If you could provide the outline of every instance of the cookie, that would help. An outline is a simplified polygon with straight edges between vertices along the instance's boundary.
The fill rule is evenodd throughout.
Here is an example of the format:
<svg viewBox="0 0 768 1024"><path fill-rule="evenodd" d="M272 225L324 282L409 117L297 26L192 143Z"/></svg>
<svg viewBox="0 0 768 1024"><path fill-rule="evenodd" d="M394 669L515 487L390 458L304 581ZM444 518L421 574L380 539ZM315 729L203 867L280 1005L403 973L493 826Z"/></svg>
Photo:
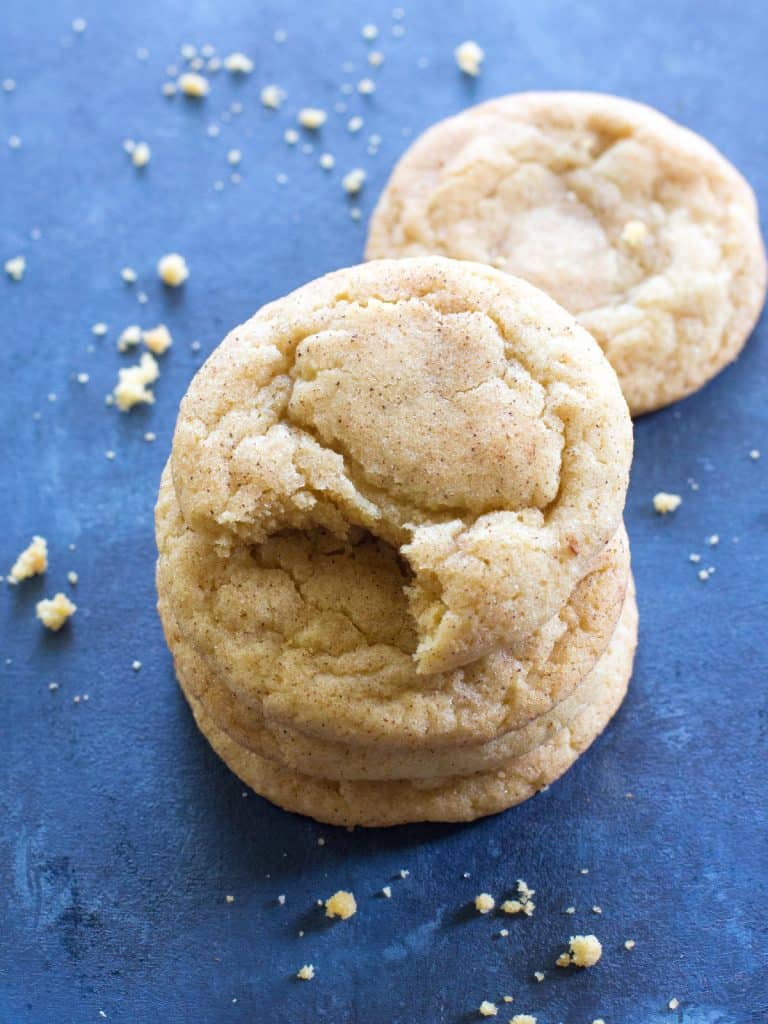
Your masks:
<svg viewBox="0 0 768 1024"><path fill-rule="evenodd" d="M173 654L177 677L182 680L186 692L197 700L215 725L223 730L235 743L280 765L306 775L317 776L330 780L367 780L421 779L491 770L538 747L599 698L603 680L599 673L590 672L567 697L525 725L484 743L396 748L378 744L342 743L312 736L265 717L259 708L247 704L230 690L226 683L183 637L165 601L161 598L159 606L169 647Z"/></svg>
<svg viewBox="0 0 768 1024"><path fill-rule="evenodd" d="M507 762L499 770L420 781L329 781L292 771L241 747L213 722L200 702L185 687L184 679L180 680L201 731L231 770L256 792L285 809L310 816L321 822L338 825L386 826L419 821L467 821L498 812L526 800L561 776L604 729L623 699L631 673L637 630L637 614L633 590L629 591L619 624L606 653L592 672L600 679L599 696L575 715L569 724L533 750Z"/></svg>
<svg viewBox="0 0 768 1024"><path fill-rule="evenodd" d="M183 638L247 707L274 723L331 742L387 748L405 756L405 750L485 743L542 715L576 688L607 646L624 599L630 556L623 527L605 548L563 608L531 637L457 669L433 674L419 673L413 658L418 641L405 592L409 573L393 547L360 530L342 539L323 531L281 533L258 545L234 544L227 558L219 556L207 536L188 528L181 515L169 470L165 470L157 506L158 592Z"/></svg>
<svg viewBox="0 0 768 1024"><path fill-rule="evenodd" d="M225 558L236 541L256 545L286 531L324 529L343 541L358 527L397 551L408 576L404 589L417 642L411 656L422 674L451 670L520 642L558 613L620 524L632 451L631 422L615 376L594 340L552 300L529 284L482 265L433 257L375 262L330 274L263 308L250 321L232 331L196 375L181 405L171 454L174 484L184 520ZM403 646L398 638L387 637L382 642Z"/></svg>
<svg viewBox="0 0 768 1024"><path fill-rule="evenodd" d="M654 110L636 102L597 93L521 93L486 102L432 127L413 144L397 165L371 219L366 254L369 259L437 254L491 264L534 283L563 305L597 339L617 373L633 415L648 412L694 392L739 354L758 317L765 298L766 264L753 191L733 166L708 142Z"/></svg>

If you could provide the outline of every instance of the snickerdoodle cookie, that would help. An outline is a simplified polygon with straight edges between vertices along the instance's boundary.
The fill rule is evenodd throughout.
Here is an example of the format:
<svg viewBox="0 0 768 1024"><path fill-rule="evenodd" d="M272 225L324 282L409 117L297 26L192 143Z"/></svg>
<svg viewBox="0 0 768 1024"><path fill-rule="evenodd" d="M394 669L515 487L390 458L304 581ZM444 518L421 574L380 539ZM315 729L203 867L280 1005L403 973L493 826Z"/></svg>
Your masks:
<svg viewBox="0 0 768 1024"><path fill-rule="evenodd" d="M597 339L617 373L633 415L650 411L695 391L737 356L758 318L765 297L766 267L753 191L736 169L704 139L643 104L598 93L545 92L511 95L479 105L428 129L401 158L372 216L366 254L369 259L437 254L491 264L534 283L563 305Z"/></svg>
<svg viewBox="0 0 768 1024"><path fill-rule="evenodd" d="M369 634L388 652L399 651L424 674L443 673L517 645L559 612L620 524L632 450L631 423L615 375L592 337L543 292L494 268L436 257L380 261L330 274L263 308L251 320L232 331L197 374L182 402L172 452L173 482L184 522L223 558L238 566L238 544L278 546L284 531L326 530L343 545L358 528L392 548L404 565L409 617L381 618ZM270 582L279 569L265 565L261 600L254 608L243 601L242 618L266 629L265 647L283 640L270 622L299 612L300 595ZM383 555L374 543L360 568L372 587ZM236 602L240 581L213 592L213 602ZM346 608L327 610L355 638L359 633ZM317 626L315 643L322 647L325 629Z"/></svg>
<svg viewBox="0 0 768 1024"><path fill-rule="evenodd" d="M203 703L196 698L183 673L178 677L200 728L218 754L237 775L260 794L284 808L310 816L322 822L341 825L386 826L415 821L465 821L504 810L531 797L565 772L606 726L623 699L631 672L637 633L637 614L633 588L629 590L615 634L592 673L595 698L581 707L562 727L532 750L503 762L501 767L472 774L417 780L383 781L333 781L291 770L238 744L209 716Z"/></svg>

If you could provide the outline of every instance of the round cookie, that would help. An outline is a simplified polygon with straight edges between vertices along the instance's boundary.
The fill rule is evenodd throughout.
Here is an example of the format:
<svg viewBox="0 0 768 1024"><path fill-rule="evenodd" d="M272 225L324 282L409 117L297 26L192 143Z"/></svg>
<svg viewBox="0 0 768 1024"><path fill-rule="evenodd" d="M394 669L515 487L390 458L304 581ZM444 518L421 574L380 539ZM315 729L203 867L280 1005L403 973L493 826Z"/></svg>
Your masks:
<svg viewBox="0 0 768 1024"><path fill-rule="evenodd" d="M393 548L360 530L343 540L323 531L282 533L258 545L233 544L228 558L218 556L206 536L188 528L182 519L169 471L165 470L157 503L158 592L184 639L241 701L270 722L328 741L399 750L485 743L542 715L575 689L605 650L621 608L628 579L629 551L623 527L607 546L559 613L523 642L494 652L458 669L432 674L418 673L412 656L417 642L404 591L407 570Z"/></svg>
<svg viewBox="0 0 768 1024"><path fill-rule="evenodd" d="M287 810L305 814L321 822L338 825L385 826L421 821L468 821L503 810L527 799L561 776L602 731L623 700L631 672L637 633L637 613L633 591L629 593L615 634L606 653L592 672L601 678L600 697L577 713L568 725L532 751L506 762L500 770L415 782L329 781L294 772L239 746L213 722L195 696L184 690L200 729L230 769L258 793Z"/></svg>
<svg viewBox="0 0 768 1024"><path fill-rule="evenodd" d="M409 574L404 585L417 642L413 656L420 673L448 671L521 641L557 613L620 524L632 450L631 424L615 375L592 338L552 300L530 285L486 266L433 257L376 262L332 273L263 308L251 320L232 331L196 375L181 405L171 453L174 483L184 521L226 556L236 540L256 545L284 531L324 528L342 540L357 526L396 549Z"/></svg>
<svg viewBox="0 0 768 1024"><path fill-rule="evenodd" d="M412 145L397 165L371 218L366 254L369 259L437 254L491 264L534 283L563 305L597 339L617 373L633 415L648 412L694 392L739 354L758 317L765 298L766 266L753 191L740 174L711 144L653 109L633 101L596 93L550 92L514 94L482 104L433 126Z"/></svg>
<svg viewBox="0 0 768 1024"><path fill-rule="evenodd" d="M510 731L486 743L396 749L335 742L310 736L265 718L260 710L246 704L232 692L211 667L183 637L165 602L160 598L159 607L169 647L173 654L177 677L182 680L185 691L198 701L212 722L240 746L282 766L303 774L331 780L369 780L424 779L491 770L538 747L571 722L587 706L599 699L604 681L600 673L592 671L565 699L521 728Z"/></svg>

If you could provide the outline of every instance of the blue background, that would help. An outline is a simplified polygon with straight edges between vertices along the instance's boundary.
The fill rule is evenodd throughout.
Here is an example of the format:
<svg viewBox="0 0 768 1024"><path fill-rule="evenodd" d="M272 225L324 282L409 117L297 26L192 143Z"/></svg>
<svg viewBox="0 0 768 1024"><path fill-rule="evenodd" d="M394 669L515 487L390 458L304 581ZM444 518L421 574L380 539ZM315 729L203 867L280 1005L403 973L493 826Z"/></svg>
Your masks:
<svg viewBox="0 0 768 1024"><path fill-rule="evenodd" d="M560 783L520 808L470 826L423 826L355 833L320 826L247 795L198 734L176 687L154 609L152 507L179 400L196 367L229 328L270 299L332 268L360 261L368 212L406 142L432 122L480 99L527 88L594 88L646 100L708 137L742 169L768 207L765 113L768 17L763 2L612 2L406 3L405 36L393 37L390 4L223 2L7 1L0 30L0 76L17 79L15 93L0 93L0 258L25 254L29 270L20 284L2 277L0 476L4 509L0 562L6 568L35 532L50 540L50 572L0 594L0 1021L4 1024L76 1024L109 1021L425 1024L475 1021L480 1000L515 996L498 1020L526 1010L548 1024L765 1021L768 1008L766 913L766 506L768 364L764 321L737 363L695 397L636 424L636 455L627 509L642 616L641 643L631 693L613 725ZM156 405L124 416L103 406L121 363L114 341L125 324L167 322L176 342L163 360ZM253 75L238 82L221 72L203 104L161 97L164 72L184 42L246 51L257 63ZM480 917L466 908L479 890L508 895L520 876L538 891L533 919ZM61 634L47 634L34 619L34 601L63 588L70 568L79 572L76 617ZM551 968L571 933L595 930L604 943L603 962L588 973ZM385 58L374 97L342 96L338 86L368 75L360 27L376 22ZM285 146L281 135L306 103L332 111L312 155ZM327 924L313 902L341 887L354 890L361 908L349 922ZM192 274L183 291L163 291L152 268L171 249L185 254ZM467 37L480 40L488 59L476 83L458 74L451 50ZM367 169L362 223L352 221L339 178L354 165ZM121 147L125 136L150 142L153 162L137 173ZM259 106L259 88L275 81L290 95L278 115ZM660 488L684 495L679 512L662 520L650 506ZM235 101L245 108L212 140L204 129ZM241 185L230 183L226 151L242 149ZM358 136L345 131L346 116L360 112L366 122ZM309 985L292 977L305 961L318 969ZM323 149L337 157L331 175L316 166ZM125 264L141 274L133 288L119 280ZM378 156L365 153L369 133L383 136ZM110 324L107 339L91 337L96 320ZM83 36L69 29L78 15L89 23ZM718 571L704 584L695 573L710 564ZM23 138L20 150L4 145L13 132ZM390 882L392 900L375 895Z"/></svg>

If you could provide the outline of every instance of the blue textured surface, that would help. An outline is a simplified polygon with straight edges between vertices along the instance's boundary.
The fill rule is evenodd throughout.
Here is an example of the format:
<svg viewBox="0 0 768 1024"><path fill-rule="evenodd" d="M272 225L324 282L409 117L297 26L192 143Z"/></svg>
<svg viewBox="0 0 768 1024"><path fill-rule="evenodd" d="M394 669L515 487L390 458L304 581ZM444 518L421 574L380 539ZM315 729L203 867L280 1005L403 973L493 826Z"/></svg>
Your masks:
<svg viewBox="0 0 768 1024"><path fill-rule="evenodd" d="M542 1022L739 1024L766 1020L766 580L768 365L764 322L738 362L693 399L637 423L635 470L627 510L642 617L641 646L629 699L605 735L561 782L521 808L468 827L416 827L350 834L283 813L251 795L216 759L196 730L176 688L154 610L152 505L178 402L196 366L227 330L266 301L329 269L360 260L366 215L407 138L477 99L526 88L596 88L646 100L706 135L747 174L766 206L766 6L761 2L542 2L410 3L403 38L392 37L389 4L213 2L50 0L5 5L0 33L0 76L18 80L15 94L0 93L0 257L25 254L29 271L19 285L2 277L0 476L5 514L0 561L6 567L35 531L49 538L52 565L46 577L0 594L0 1023L19 1024L151 1021L403 1024L471 1021L482 998L516 997L497 1019L528 1010ZM163 320L177 339L163 362L155 406L122 416L102 404L122 361L113 348L119 328ZM384 62L375 96L347 98L367 124L355 137L333 113L312 157L283 144L282 134L300 105L334 106L340 84L367 75L359 29L368 20L380 25ZM203 105L160 96L165 69L186 41L249 52L258 67L242 82L220 73ZM532 920L482 918L466 909L477 891L507 894L521 876L539 892ZM69 569L79 572L77 617L60 635L47 635L34 620L34 601L66 586ZM570 933L595 930L606 951L597 969L576 974L549 969ZM186 255L193 274L182 293L164 293L152 272L157 257L174 248ZM355 919L328 926L313 902L341 887L353 889L361 906ZM461 79L451 49L468 36L487 49L486 69L477 83ZM361 225L350 219L339 176L357 164L369 171ZM154 159L143 173L134 171L120 144L127 135L150 142ZM257 89L274 80L290 94L279 115L261 109ZM654 517L649 500L659 488L684 494L675 516ZM211 140L204 128L237 99L245 108ZM242 184L229 184L226 151L243 149ZM327 148L338 160L331 176L320 171L315 158ZM306 961L318 968L314 982L298 983L292 975ZM127 263L140 271L139 285L124 287L118 272ZM364 152L371 131L383 137L378 157ZM96 320L111 326L103 341L89 334ZM695 570L712 564L718 572L703 584ZM89 21L83 36L69 30L77 15ZM12 132L23 138L20 150L4 146ZM392 900L375 896L389 882Z"/></svg>

